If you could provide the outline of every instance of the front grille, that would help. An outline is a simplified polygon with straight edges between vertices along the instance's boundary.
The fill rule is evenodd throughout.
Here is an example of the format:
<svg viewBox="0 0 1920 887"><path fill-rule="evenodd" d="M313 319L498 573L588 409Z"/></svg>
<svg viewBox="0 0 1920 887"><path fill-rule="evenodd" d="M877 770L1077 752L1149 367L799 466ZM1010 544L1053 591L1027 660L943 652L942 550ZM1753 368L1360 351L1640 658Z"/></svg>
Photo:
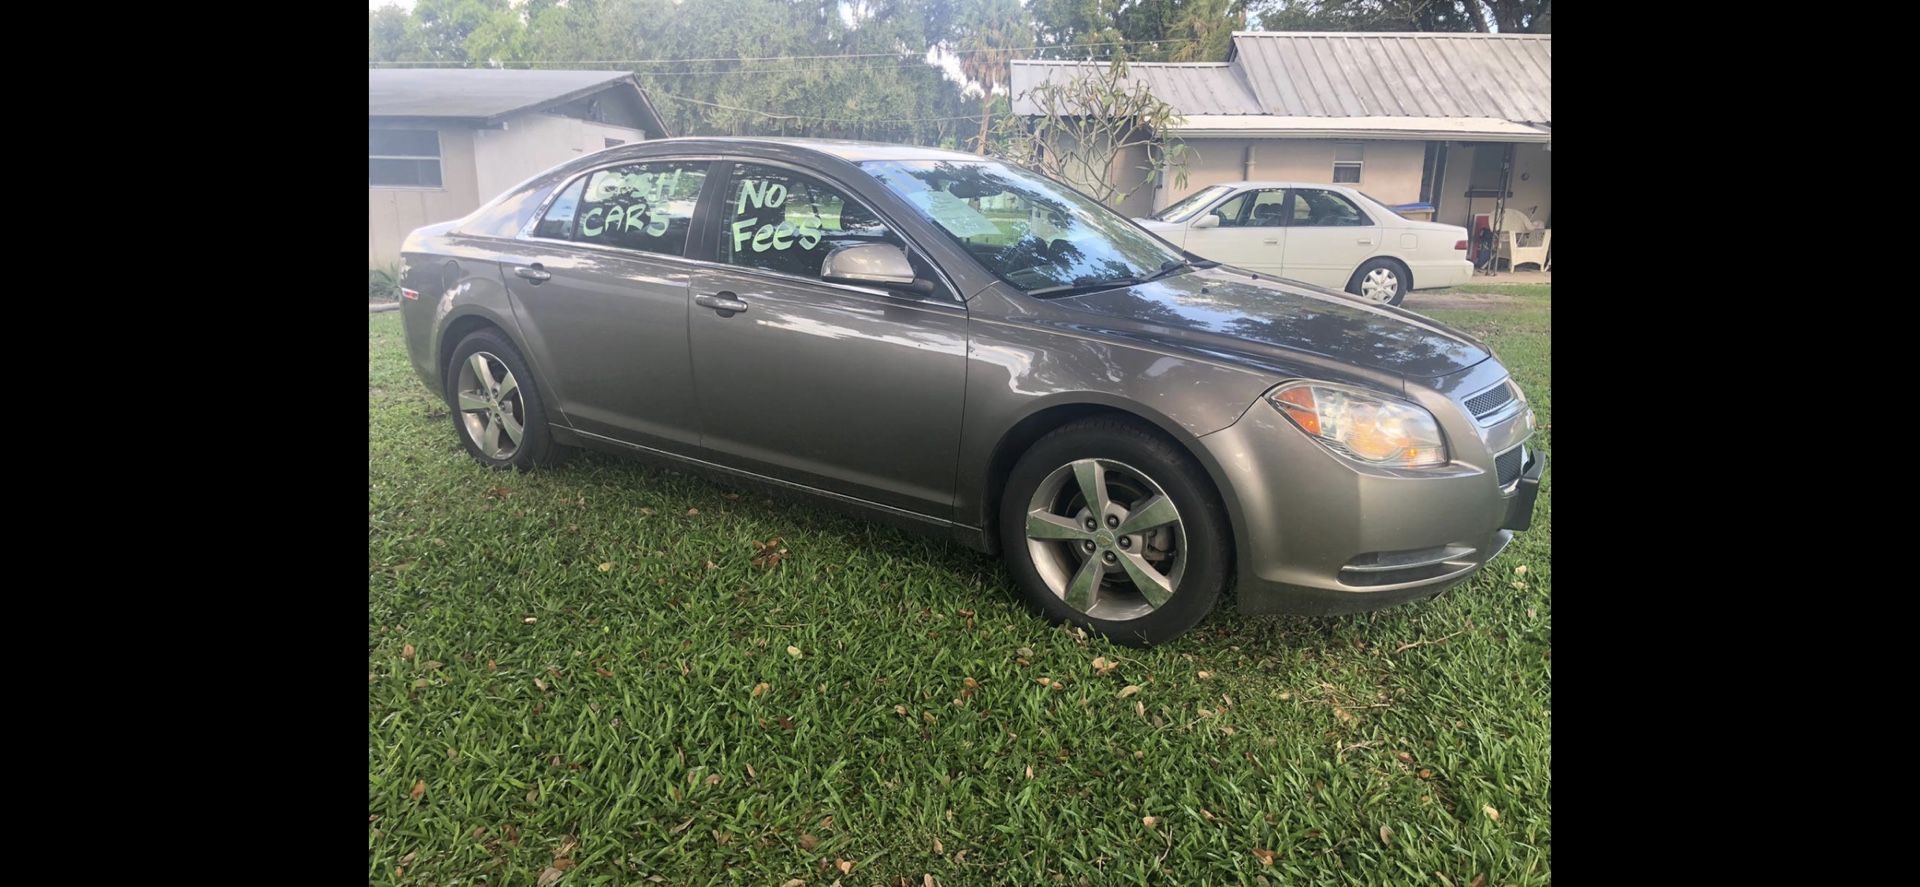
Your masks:
<svg viewBox="0 0 1920 887"><path fill-rule="evenodd" d="M1500 385L1476 395L1466 401L1466 405L1471 414L1478 418L1483 417L1514 400L1513 387L1510 382L1503 381Z"/></svg>
<svg viewBox="0 0 1920 887"><path fill-rule="evenodd" d="M1525 460L1525 448L1524 444L1512 448L1498 455L1495 460L1496 473L1499 485L1504 487L1515 482L1521 475Z"/></svg>

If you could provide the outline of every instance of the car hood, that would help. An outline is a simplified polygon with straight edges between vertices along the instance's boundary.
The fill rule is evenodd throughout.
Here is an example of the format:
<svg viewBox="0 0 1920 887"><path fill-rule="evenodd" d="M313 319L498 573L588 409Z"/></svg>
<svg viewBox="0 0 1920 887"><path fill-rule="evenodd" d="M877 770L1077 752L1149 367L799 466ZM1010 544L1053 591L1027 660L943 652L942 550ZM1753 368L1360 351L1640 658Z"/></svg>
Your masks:
<svg viewBox="0 0 1920 887"><path fill-rule="evenodd" d="M1469 336L1411 312L1362 302L1355 297L1222 266L1178 275L1149 283L1052 301L1060 307L1168 330L1198 346L1213 351L1249 350L1304 353L1412 379L1429 379L1457 372L1490 358L1490 350Z"/></svg>

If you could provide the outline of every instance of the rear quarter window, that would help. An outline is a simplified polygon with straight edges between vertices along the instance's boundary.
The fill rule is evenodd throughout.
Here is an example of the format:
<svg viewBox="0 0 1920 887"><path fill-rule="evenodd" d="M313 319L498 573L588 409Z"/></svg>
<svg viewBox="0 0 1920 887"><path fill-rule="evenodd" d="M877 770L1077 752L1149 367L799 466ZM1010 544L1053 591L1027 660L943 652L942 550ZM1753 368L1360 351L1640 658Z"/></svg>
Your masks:
<svg viewBox="0 0 1920 887"><path fill-rule="evenodd" d="M682 255L688 236L692 215L703 185L708 165L705 161L667 161L630 164L595 171L582 180L576 180L555 200L536 230L536 236L645 252Z"/></svg>
<svg viewBox="0 0 1920 887"><path fill-rule="evenodd" d="M477 211L459 227L460 233L483 236L509 238L517 236L545 198L552 191L551 187L537 187L527 189Z"/></svg>

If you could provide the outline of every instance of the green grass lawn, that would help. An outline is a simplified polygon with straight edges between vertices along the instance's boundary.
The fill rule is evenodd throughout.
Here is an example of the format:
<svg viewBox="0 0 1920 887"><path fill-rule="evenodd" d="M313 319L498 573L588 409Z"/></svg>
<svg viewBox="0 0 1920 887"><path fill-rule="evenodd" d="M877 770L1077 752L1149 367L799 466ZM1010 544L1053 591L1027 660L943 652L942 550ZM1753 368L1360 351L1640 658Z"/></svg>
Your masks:
<svg viewBox="0 0 1920 887"><path fill-rule="evenodd" d="M1534 885L1550 883L1551 647L1550 495L1544 487L1533 528L1476 578L1432 601L1340 619L1248 618L1223 610L1176 644L1143 653L1047 626L1025 612L997 562L957 546L837 515L818 507L597 454L533 475L492 473L469 461L442 406L411 375L396 314L370 322L369 882L431 884L832 884L1083 884L1180 883ZM1489 340L1509 365L1540 412L1539 447L1550 445L1549 298L1544 293L1495 310L1433 313ZM769 566L760 549L787 553Z"/></svg>
<svg viewBox="0 0 1920 887"><path fill-rule="evenodd" d="M1457 286L1427 291L1417 291L1411 296L1416 300L1426 293L1439 294L1464 293L1491 294L1540 299L1543 306L1550 293L1550 284L1504 284L1470 283ZM1540 311L1545 312L1545 308L1541 306Z"/></svg>

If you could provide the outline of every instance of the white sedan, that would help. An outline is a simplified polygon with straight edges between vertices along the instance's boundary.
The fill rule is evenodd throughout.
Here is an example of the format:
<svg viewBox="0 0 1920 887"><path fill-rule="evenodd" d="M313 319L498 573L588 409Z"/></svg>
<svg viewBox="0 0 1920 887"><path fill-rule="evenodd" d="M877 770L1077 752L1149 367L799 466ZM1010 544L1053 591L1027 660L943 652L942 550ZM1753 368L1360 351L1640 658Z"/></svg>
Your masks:
<svg viewBox="0 0 1920 887"><path fill-rule="evenodd" d="M1463 227L1408 219L1359 191L1341 185L1285 182L1244 182L1209 186L1137 223L1197 256L1250 270L1352 293L1366 299L1398 306L1409 290L1451 286L1469 281L1473 266L1467 258L1468 234Z"/></svg>

